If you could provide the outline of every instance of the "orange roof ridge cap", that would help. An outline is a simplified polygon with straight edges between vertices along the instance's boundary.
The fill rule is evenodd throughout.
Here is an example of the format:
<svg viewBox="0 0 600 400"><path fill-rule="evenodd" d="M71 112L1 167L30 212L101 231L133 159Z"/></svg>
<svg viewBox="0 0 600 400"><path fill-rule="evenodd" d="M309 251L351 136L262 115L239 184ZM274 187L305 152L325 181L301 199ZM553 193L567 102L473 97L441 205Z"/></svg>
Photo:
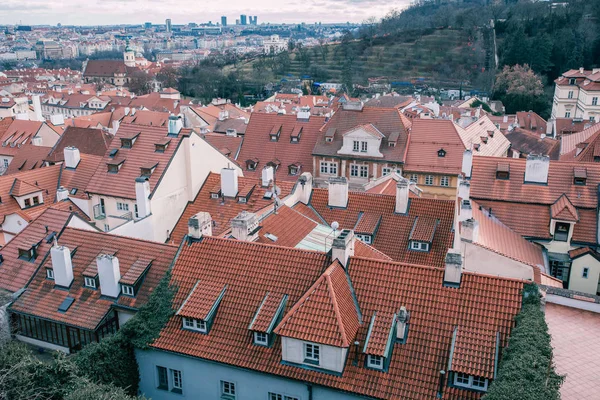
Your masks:
<svg viewBox="0 0 600 400"><path fill-rule="evenodd" d="M344 325L342 321L336 294L331 281L331 275L335 270L337 268L342 266L337 259L336 259L327 270L331 270L329 273L325 272L327 274L326 276L327 288L330 295L330 298L333 304L336 317L337 324L341 334L342 342L343 347L349 347L349 344Z"/></svg>

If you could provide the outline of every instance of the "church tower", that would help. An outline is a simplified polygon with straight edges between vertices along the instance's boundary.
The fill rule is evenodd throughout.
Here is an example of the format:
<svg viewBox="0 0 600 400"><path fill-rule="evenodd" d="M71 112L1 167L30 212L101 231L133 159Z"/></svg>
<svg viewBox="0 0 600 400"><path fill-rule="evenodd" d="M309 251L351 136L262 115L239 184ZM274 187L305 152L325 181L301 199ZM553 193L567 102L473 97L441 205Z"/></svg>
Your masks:
<svg viewBox="0 0 600 400"><path fill-rule="evenodd" d="M124 62L127 67L135 67L135 53L130 47L129 43L129 39L127 39L126 43L126 47L123 54L124 54Z"/></svg>

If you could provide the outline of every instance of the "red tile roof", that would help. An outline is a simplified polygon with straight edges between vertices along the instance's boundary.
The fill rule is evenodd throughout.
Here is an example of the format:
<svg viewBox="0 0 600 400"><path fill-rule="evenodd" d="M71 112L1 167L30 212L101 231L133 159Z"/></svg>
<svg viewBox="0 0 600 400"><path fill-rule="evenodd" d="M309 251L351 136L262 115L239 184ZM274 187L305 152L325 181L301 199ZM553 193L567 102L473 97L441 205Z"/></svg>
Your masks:
<svg viewBox="0 0 600 400"><path fill-rule="evenodd" d="M366 212L361 214L357 223L354 229L355 232L373 235L376 233L378 228L381 221L381 214Z"/></svg>
<svg viewBox="0 0 600 400"><path fill-rule="evenodd" d="M547 123L543 118L536 113L532 111L527 112L523 111L516 113L517 122L521 128L525 129L538 134L546 133L546 129Z"/></svg>
<svg viewBox="0 0 600 400"><path fill-rule="evenodd" d="M71 228L66 228L58 239L58 243L72 250L77 249L72 259L74 280L68 291L54 287L54 281L46 279L45 266L51 267L51 257L48 256L36 273L28 288L11 306L13 312L27 314L94 331L112 307L116 305L137 309L147 302L149 296L168 269L177 251L177 246L162 244L108 234ZM154 260L139 288L135 297L121 296L116 300L102 297L100 290L95 290L84 287L83 273L102 251L108 248L116 248L122 277L126 276L130 268L141 258L151 256ZM67 296L76 299L67 312L58 312L59 306Z"/></svg>
<svg viewBox="0 0 600 400"><path fill-rule="evenodd" d="M226 289L226 285L214 284L207 282L198 281L176 314L184 317L202 320L207 320L209 315L217 304L217 300L222 296Z"/></svg>
<svg viewBox="0 0 600 400"><path fill-rule="evenodd" d="M140 167L149 159L157 161L158 165L155 170L149 178L150 190L154 191L166 168L183 138L191 132L183 128L177 137L172 137L171 142L164 152L155 152L155 144L167 137L167 127L156 127L126 124L121 125L115 137L86 188L87 192L130 199L135 199L135 179L140 176ZM124 160L123 164L117 173L108 172L106 164L115 162L115 160ZM129 138L139 133L131 148L121 148L121 138ZM116 158L111 158L109 153L113 150L118 150Z"/></svg>
<svg viewBox="0 0 600 400"><path fill-rule="evenodd" d="M179 243L188 232L188 220L199 212L208 212L211 216L213 223L212 232L214 236L219 236L230 229L230 221L238 215L241 211L256 212L273 206L273 199L264 199L265 192L273 189L261 187L260 181L255 178L238 177L238 184L240 189L248 185L256 185L255 189L249 197L246 203L239 203L237 198L225 198L221 197L216 199L211 198L211 191L215 189L220 189L221 185L221 178L220 174L210 173L193 202L188 204L172 232L170 238L175 243ZM277 186L281 188L281 193L280 197L283 198L289 194L293 187L292 182L281 182L277 181Z"/></svg>
<svg viewBox="0 0 600 400"><path fill-rule="evenodd" d="M516 128L504 134L511 143L511 148L519 152L520 154L525 156L531 154L540 154L549 155L552 160L558 160L561 146L561 141L546 137L542 138L540 134L534 134L520 128Z"/></svg>
<svg viewBox="0 0 600 400"><path fill-rule="evenodd" d="M278 208L277 214L272 214L260 221L260 228L258 242L287 247L294 247L299 243L317 226L319 222L310 219L294 209L285 206ZM273 235L278 238L275 242L267 237L267 233Z"/></svg>
<svg viewBox="0 0 600 400"><path fill-rule="evenodd" d="M232 136L228 136L225 134L211 133L201 135L205 140L215 148L228 157L234 161L238 155L241 148L243 137L239 136L234 137Z"/></svg>
<svg viewBox="0 0 600 400"><path fill-rule="evenodd" d="M391 313L378 312L374 312L369 323L369 331L367 338L365 339L364 352L366 354L379 356L383 357L386 356L386 349L389 342L390 344L390 335L392 335L392 344L395 339L396 332L392 329L395 327L395 314Z"/></svg>
<svg viewBox="0 0 600 400"><path fill-rule="evenodd" d="M271 292L267 292L248 328L250 330L260 332L271 333L272 330L276 322L277 312L284 306L287 299L286 295L279 293Z"/></svg>
<svg viewBox="0 0 600 400"><path fill-rule="evenodd" d="M551 205L550 210L551 218L555 219L572 222L578 222L579 220L578 212L571 202L567 196L563 194L557 199L555 203Z"/></svg>
<svg viewBox="0 0 600 400"><path fill-rule="evenodd" d="M342 374L328 374L281 363L281 341L277 335L272 347L254 346L248 328L267 292L288 294L287 313L305 295L317 280L322 280L323 271L330 263L328 257L321 253L210 237L183 247L173 269L172 281L179 286L174 302L175 309L180 306L198 280L228 286L209 333L205 335L183 330L180 317L172 317L153 344L154 348L249 369L378 399L435 399L439 385L439 371L447 368L452 335L456 326L466 329L500 333L500 345L505 346L513 324L513 319L520 309L523 281L467 273L463 273L460 289L442 286L444 269L426 267L351 257L348 271L364 321L371 321L374 313L385 315L394 314L404 305L410 314L410 327L406 344L394 343L388 373L364 368L365 354L350 346ZM444 386L444 399L481 399L480 393ZM352 340L359 340L361 351L367 335L368 323L363 323ZM307 327L315 327L311 321L307 321Z"/></svg>
<svg viewBox="0 0 600 400"><path fill-rule="evenodd" d="M50 209L46 209L43 213L28 225L8 243L0 250L3 257L3 261L0 265L0 274L2 278L0 281L0 288L11 292L15 292L24 287L32 277L52 245L52 240L48 241L47 239L51 233L60 233L72 216L72 212ZM33 262L26 260L19 259L19 249L28 250L34 245L40 243L36 250L37 256Z"/></svg>
<svg viewBox="0 0 600 400"><path fill-rule="evenodd" d="M381 132L385 137L379 150L383 155L383 160L391 161L400 163L405 162L406 153L406 149L408 145L408 130L410 129L411 123L400 111L394 108L385 108L365 107L360 111L346 110L339 108L331 118L321 129L321 134L316 143L312 152L316 155L331 156L338 156L337 151L342 147L343 141L343 135L349 131L366 124L371 124ZM388 146L386 142L393 133L398 133L397 144L392 147ZM335 134L332 142L326 142L325 137L327 132L335 129Z"/></svg>
<svg viewBox="0 0 600 400"><path fill-rule="evenodd" d="M96 172L98 168L105 167L102 163L103 157L89 154L80 154L80 161L75 169L67 168L62 164L63 169L62 171L60 185L66 188L69 192L69 197L76 197L87 200L87 195L85 190L92 177ZM74 189L78 189L75 192Z"/></svg>
<svg viewBox="0 0 600 400"><path fill-rule="evenodd" d="M411 198L407 216L395 213L395 196L380 195L358 192L349 192L349 199L347 208L329 208L328 203L328 191L324 189L313 189L310 206L330 225L336 220L339 224L341 229L354 229L361 213L367 212L383 216L373 242L373 247L397 261L436 266L443 266L446 253L448 248L452 247L453 237L452 228L454 216L454 201L449 201L419 198ZM423 218L439 219L439 224L436 229L435 236L429 252L413 251L409 249L409 239L415 220L416 216Z"/></svg>
<svg viewBox="0 0 600 400"><path fill-rule="evenodd" d="M279 161L279 166L276 172L277 181L297 181L297 176L289 174L289 166L300 164L302 169L297 174L304 172L312 172L313 161L311 152L320 134L319 130L325 121L324 117L312 117L307 121L298 120L295 115L286 115L253 113L248 124L237 160L242 165L246 168L246 160L259 159L258 164L255 171L245 170L244 175L249 177L260 176L263 167L270 162ZM278 141L270 141L270 133L273 128L281 126L281 130ZM302 128L302 132L298 142L291 142L292 131Z"/></svg>
<svg viewBox="0 0 600 400"><path fill-rule="evenodd" d="M451 360L450 369L452 371L491 379L495 378L495 366L496 358L497 332L487 329L482 329L478 327L466 328L460 326L456 328L454 344L454 348Z"/></svg>
<svg viewBox="0 0 600 400"><path fill-rule="evenodd" d="M410 233L409 240L420 241L429 243L433 242L435 233L438 226L440 222L440 220L434 217L421 216L423 217L416 216Z"/></svg>
<svg viewBox="0 0 600 400"><path fill-rule="evenodd" d="M122 121L124 123L140 125L157 126L166 126L169 118L170 114L169 112L163 112L142 110L138 110L135 114L124 117Z"/></svg>
<svg viewBox="0 0 600 400"><path fill-rule="evenodd" d="M44 161L52 148L44 146L38 146L30 144L25 144L19 148L14 157L11 161L5 173L7 175L20 171L24 171L39 168L44 166Z"/></svg>
<svg viewBox="0 0 600 400"><path fill-rule="evenodd" d="M463 155L466 148L462 141L457 129L458 126L451 121L447 120L439 120L417 119L413 122L406 160L405 171L418 172L443 173L457 175L461 172ZM445 157L437 156L440 150L445 150Z"/></svg>
<svg viewBox="0 0 600 400"><path fill-rule="evenodd" d="M355 302L349 280L341 264L336 260L291 308L278 325L274 332L278 335L323 344L340 347L349 347L352 342L361 323L360 317Z"/></svg>

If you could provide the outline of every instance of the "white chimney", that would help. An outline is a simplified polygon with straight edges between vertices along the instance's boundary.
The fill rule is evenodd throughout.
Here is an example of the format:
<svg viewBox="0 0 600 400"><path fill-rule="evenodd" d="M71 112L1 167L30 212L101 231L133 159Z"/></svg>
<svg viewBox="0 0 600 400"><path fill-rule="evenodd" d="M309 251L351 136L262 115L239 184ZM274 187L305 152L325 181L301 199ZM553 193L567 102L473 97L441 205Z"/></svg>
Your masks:
<svg viewBox="0 0 600 400"><path fill-rule="evenodd" d="M96 259L100 289L102 295L115 298L119 296L121 290L120 289L119 281L121 277L119 262L118 257L105 254L100 254Z"/></svg>
<svg viewBox="0 0 600 400"><path fill-rule="evenodd" d="M64 157L65 167L75 169L78 165L81 159L80 154L80 152L76 147L72 146L68 146L63 149Z"/></svg>
<svg viewBox="0 0 600 400"><path fill-rule="evenodd" d="M69 193L67 189L62 186L58 188L56 194L56 201L58 202L69 199L68 198L68 195Z"/></svg>
<svg viewBox="0 0 600 400"><path fill-rule="evenodd" d="M469 181L465 179L461 176L459 176L458 195L459 198L464 199L470 199L470 181Z"/></svg>
<svg viewBox="0 0 600 400"><path fill-rule="evenodd" d="M444 278L443 282L444 286L451 286L456 287L460 286L461 279L462 275L462 256L459 249L449 249L445 259L445 267Z"/></svg>
<svg viewBox="0 0 600 400"><path fill-rule="evenodd" d="M460 210L459 219L458 217L459 222L472 218L472 205L470 200L468 199L462 199L460 205Z"/></svg>
<svg viewBox="0 0 600 400"><path fill-rule="evenodd" d="M116 135L117 131L118 131L120 126L120 122L118 120L114 120L112 124L112 132L111 130L112 135Z"/></svg>
<svg viewBox="0 0 600 400"><path fill-rule="evenodd" d="M50 115L50 121L53 125L58 126L64 125L64 115L62 114L54 114Z"/></svg>
<svg viewBox="0 0 600 400"><path fill-rule="evenodd" d="M229 112L227 110L223 110L219 112L219 118L218 116L219 121L223 121L229 118Z"/></svg>
<svg viewBox="0 0 600 400"><path fill-rule="evenodd" d="M479 222L472 218L470 218L461 222L461 238L466 241L472 243L477 242L478 238L479 228Z"/></svg>
<svg viewBox="0 0 600 400"><path fill-rule="evenodd" d="M297 113L297 120L303 120L305 121L310 120L311 115L310 108L308 107L302 107Z"/></svg>
<svg viewBox="0 0 600 400"><path fill-rule="evenodd" d="M181 116L179 116L171 115L170 117L169 115L168 128L168 134L171 135L178 135L180 131L183 127L183 122Z"/></svg>
<svg viewBox="0 0 600 400"><path fill-rule="evenodd" d="M503 117L503 123L507 123L508 121L508 117L509 116L505 115Z"/></svg>
<svg viewBox="0 0 600 400"><path fill-rule="evenodd" d="M54 276L55 284L62 287L69 287L73 281L73 269L70 249L65 246L60 246L56 243L51 249L51 259Z"/></svg>
<svg viewBox="0 0 600 400"><path fill-rule="evenodd" d="M135 179L136 202L137 206L137 215L140 219L145 217L151 214L150 199L149 200L150 192L150 187L148 179L143 177L139 177Z"/></svg>
<svg viewBox="0 0 600 400"><path fill-rule="evenodd" d="M42 144L42 137L40 136L33 136L31 140L31 144L35 146L41 146Z"/></svg>
<svg viewBox="0 0 600 400"><path fill-rule="evenodd" d="M462 167L462 172L467 178L471 178L472 167L473 159L473 153L471 149L466 149L463 154Z"/></svg>
<svg viewBox="0 0 600 400"><path fill-rule="evenodd" d="M46 120L43 117L41 107L40 96L38 95L33 95L32 97L32 101L35 114L36 121L42 121Z"/></svg>
<svg viewBox="0 0 600 400"><path fill-rule="evenodd" d="M246 241L251 242L258 238L258 228L259 228L257 215L253 213L248 213L247 211L243 211L239 214L231 221L232 235L235 239L242 241Z"/></svg>
<svg viewBox="0 0 600 400"><path fill-rule="evenodd" d="M190 218L188 222L188 236L193 239L199 239L205 236L212 236L212 220L211 215L207 212L200 212Z"/></svg>
<svg viewBox="0 0 600 400"><path fill-rule="evenodd" d="M299 190L300 192L298 197L298 201L304 204L309 204L312 193L313 187L313 177L309 172L305 172L300 176L298 180L298 184L295 186L295 190Z"/></svg>
<svg viewBox="0 0 600 400"><path fill-rule="evenodd" d="M336 207L345 208L348 202L348 183L346 177L333 177L329 179L328 200L328 206L332 207Z"/></svg>
<svg viewBox="0 0 600 400"><path fill-rule="evenodd" d="M238 170L231 168L223 168L221 171L221 190L224 197L236 197L238 190Z"/></svg>
<svg viewBox="0 0 600 400"><path fill-rule="evenodd" d="M349 257L354 256L354 252L355 242L354 231L345 229L333 240L332 249L332 259L341 261L339 262L347 269Z"/></svg>
<svg viewBox="0 0 600 400"><path fill-rule="evenodd" d="M274 168L271 166L265 166L262 170L262 184L261 182L262 187L268 187L273 180L274 178Z"/></svg>
<svg viewBox="0 0 600 400"><path fill-rule="evenodd" d="M399 312L397 317L396 334L396 338L399 340L403 340L406 338L408 319L409 321L409 314L405 306L402 306Z"/></svg>
<svg viewBox="0 0 600 400"><path fill-rule="evenodd" d="M402 178L397 182L396 187L395 212L401 214L405 214L408 212L409 200L409 192L410 182L406 179Z"/></svg>
<svg viewBox="0 0 600 400"><path fill-rule="evenodd" d="M525 183L535 183L546 184L548 180L548 176L550 161L549 156L539 155L534 155L532 154L527 156L525 173L525 177L524 179Z"/></svg>

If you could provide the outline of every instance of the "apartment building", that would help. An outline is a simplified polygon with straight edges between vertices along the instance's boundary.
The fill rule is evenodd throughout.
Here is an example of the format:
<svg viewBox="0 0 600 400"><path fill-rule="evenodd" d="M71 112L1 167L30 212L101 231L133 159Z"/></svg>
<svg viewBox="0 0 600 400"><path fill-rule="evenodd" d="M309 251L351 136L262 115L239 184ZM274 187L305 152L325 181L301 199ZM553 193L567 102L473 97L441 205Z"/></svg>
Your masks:
<svg viewBox="0 0 600 400"><path fill-rule="evenodd" d="M577 70L570 70L563 73L560 77L555 80L555 88L552 111L551 115L552 119L564 117L565 118L574 118L580 120L588 120L593 123L600 119L600 69L596 68L591 70L586 70L580 68Z"/></svg>

